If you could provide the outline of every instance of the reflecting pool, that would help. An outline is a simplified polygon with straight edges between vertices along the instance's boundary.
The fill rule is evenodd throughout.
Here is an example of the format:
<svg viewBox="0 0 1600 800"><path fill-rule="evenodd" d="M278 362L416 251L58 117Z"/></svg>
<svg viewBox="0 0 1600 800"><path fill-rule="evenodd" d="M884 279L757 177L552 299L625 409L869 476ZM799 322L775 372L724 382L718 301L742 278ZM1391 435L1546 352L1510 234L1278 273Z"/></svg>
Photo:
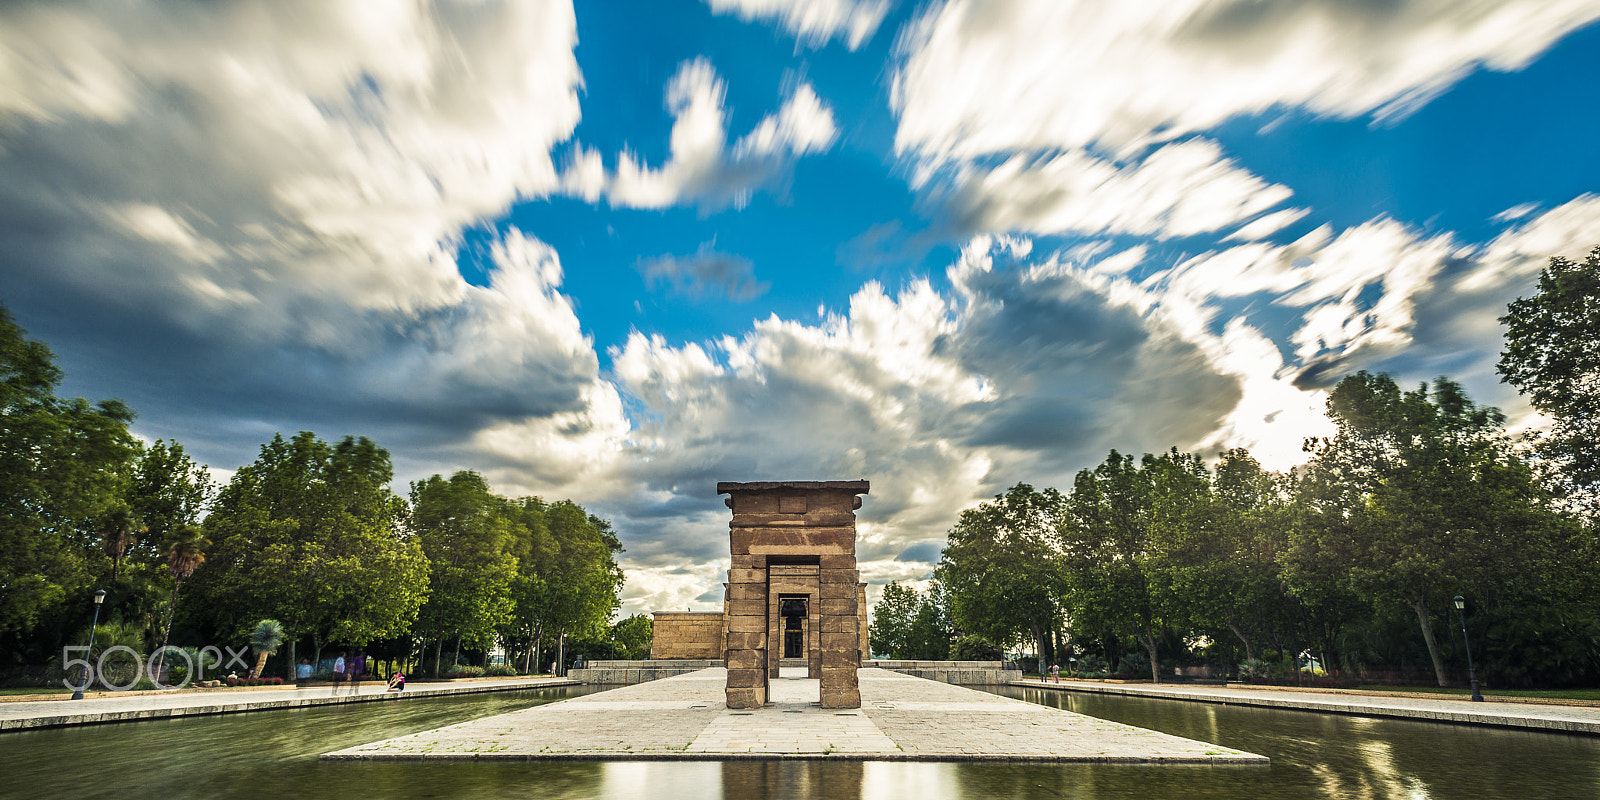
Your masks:
<svg viewBox="0 0 1600 800"><path fill-rule="evenodd" d="M1344 798L1528 798L1600 798L1600 738L1023 689L1000 689L1005 695L1266 755L1273 761L1265 767L784 762L361 763L317 761L322 752L548 702L592 690L577 688L372 703L0 734L0 798L282 798L290 800L373 798L814 798L1003 799Z"/></svg>

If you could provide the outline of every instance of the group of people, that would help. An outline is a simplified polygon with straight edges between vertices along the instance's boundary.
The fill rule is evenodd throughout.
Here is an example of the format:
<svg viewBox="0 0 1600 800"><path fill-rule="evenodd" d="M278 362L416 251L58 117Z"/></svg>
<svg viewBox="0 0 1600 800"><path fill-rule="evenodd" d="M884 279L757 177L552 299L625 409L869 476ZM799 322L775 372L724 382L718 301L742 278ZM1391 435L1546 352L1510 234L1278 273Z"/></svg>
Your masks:
<svg viewBox="0 0 1600 800"><path fill-rule="evenodd" d="M348 686L352 694L358 689L362 676L366 673L367 661L365 654L358 649L353 655L341 650L332 664L333 691L337 693L341 686ZM296 668L296 678L303 681L311 678L313 674L313 667L309 659L301 659ZM406 678L403 673L397 671L389 678L386 691L404 691Z"/></svg>

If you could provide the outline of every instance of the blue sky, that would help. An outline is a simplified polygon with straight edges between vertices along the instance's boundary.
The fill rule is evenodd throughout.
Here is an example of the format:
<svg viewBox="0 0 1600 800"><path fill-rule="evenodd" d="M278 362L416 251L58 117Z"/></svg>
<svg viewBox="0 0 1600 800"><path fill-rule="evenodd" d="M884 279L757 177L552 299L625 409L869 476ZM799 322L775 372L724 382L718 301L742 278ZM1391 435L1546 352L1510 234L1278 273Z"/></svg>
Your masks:
<svg viewBox="0 0 1600 800"><path fill-rule="evenodd" d="M237 0L194 7L142 2L6 5L0 18L0 301L58 353L71 393L129 401L140 436L175 438L225 478L276 431L369 435L392 451L403 483L437 472L477 468L503 493L571 497L614 519L627 548L626 612L717 605L727 542L716 480L868 478L874 487L861 512L862 573L873 585L925 575L958 511L1020 482L1062 486L1109 451L1249 449L1274 469L1298 464L1301 437L1325 433L1324 390L1355 369L1387 370L1406 383L1448 375L1525 427L1539 422L1493 372L1505 302L1526 292L1550 255L1580 256L1599 242L1600 0L1170 0L1108 4L1082 0L678 0L381 3Z"/></svg>

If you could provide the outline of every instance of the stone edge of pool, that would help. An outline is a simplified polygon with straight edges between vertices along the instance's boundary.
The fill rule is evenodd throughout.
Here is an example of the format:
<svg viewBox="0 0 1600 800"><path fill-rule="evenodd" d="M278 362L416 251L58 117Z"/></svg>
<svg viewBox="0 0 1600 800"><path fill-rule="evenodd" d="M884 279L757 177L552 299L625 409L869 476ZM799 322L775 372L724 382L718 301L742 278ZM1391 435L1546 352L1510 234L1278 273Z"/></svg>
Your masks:
<svg viewBox="0 0 1600 800"><path fill-rule="evenodd" d="M1571 733L1600 736L1600 709L1570 706L1538 706L1488 703L1487 707L1467 701L1450 699L1387 698L1373 695L1337 695L1341 700L1328 699L1327 695L1297 695L1289 691L1265 690L1254 692L1231 689L1184 687L1179 689L1137 685L1103 685L1072 682L1056 684L1031 680L1011 682L1012 687L1057 691L1124 696L1358 716L1496 727L1557 733Z"/></svg>
<svg viewBox="0 0 1600 800"><path fill-rule="evenodd" d="M230 701L203 704L117 709L94 712L55 714L48 713L0 718L0 733L87 725L169 719L371 702L391 702L409 698L439 697L498 692L521 691L582 685L580 681L566 679L537 679L509 684L414 685L403 693L383 692L353 695L306 696L282 699L256 700L241 698ZM51 700L50 705L81 701ZM163 695L142 695L148 697L165 699ZM283 690L302 692L319 690ZM135 702L141 698L127 698Z"/></svg>

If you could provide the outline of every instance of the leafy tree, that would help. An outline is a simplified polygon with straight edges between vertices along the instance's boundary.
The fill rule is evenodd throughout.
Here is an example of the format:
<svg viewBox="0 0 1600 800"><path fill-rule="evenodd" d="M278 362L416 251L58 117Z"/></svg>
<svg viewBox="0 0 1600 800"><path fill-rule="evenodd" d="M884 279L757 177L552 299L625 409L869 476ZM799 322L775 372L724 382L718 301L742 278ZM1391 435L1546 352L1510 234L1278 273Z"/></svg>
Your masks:
<svg viewBox="0 0 1600 800"><path fill-rule="evenodd" d="M902 586L897 582L891 582L884 587L880 600L874 607L869 633L871 651L895 659L911 659L909 643L915 618L922 605L922 598L914 588Z"/></svg>
<svg viewBox="0 0 1600 800"><path fill-rule="evenodd" d="M280 434L263 446L256 462L241 468L219 494L204 527L213 544L208 568L196 576L211 625L223 635L241 635L264 615L281 621L286 631L291 678L297 640L309 636L319 659L323 645L333 640L362 646L371 640L403 634L415 618L427 592L427 563L419 543L401 528L407 506L387 488L393 472L387 452L364 437L348 437L332 447L307 431L287 441Z"/></svg>
<svg viewBox="0 0 1600 800"><path fill-rule="evenodd" d="M1321 561L1343 564L1348 587L1377 603L1401 602L1415 614L1439 685L1446 684L1444 664L1430 614L1464 587L1501 585L1548 562L1556 520L1545 508L1547 498L1527 464L1516 456L1502 431L1503 416L1497 409L1474 405L1458 384L1444 378L1403 393L1388 376L1361 372L1343 379L1330 395L1327 407L1338 429L1333 439L1316 443L1305 486L1308 514L1304 535L1318 541L1312 549Z"/></svg>
<svg viewBox="0 0 1600 800"><path fill-rule="evenodd" d="M1506 347L1497 366L1502 379L1529 395L1533 406L1555 420L1550 433L1542 442L1541 451L1558 463L1572 486L1584 491L1593 512L1595 489L1600 486L1600 247L1595 247L1581 263L1556 255L1541 273L1537 294L1513 301L1500 321L1507 325Z"/></svg>
<svg viewBox="0 0 1600 800"><path fill-rule="evenodd" d="M1059 600L1065 587L1056 545L1057 528L1064 511L1063 498L1055 489L1035 490L1031 485L1018 484L993 501L965 511L948 535L936 576L948 593L953 625L966 634L974 634L1005 647L1026 635L1038 643L1042 657L1053 659L1053 639L1063 620Z"/></svg>
<svg viewBox="0 0 1600 800"><path fill-rule="evenodd" d="M161 545L170 541L181 525L199 525L201 515L215 490L206 467L197 463L187 455L181 443L158 440L140 451L127 491L127 507L139 525L130 554L135 561L154 564L165 563L165 553L161 552Z"/></svg>
<svg viewBox="0 0 1600 800"><path fill-rule="evenodd" d="M255 626L250 635L250 646L257 656L257 661L251 673L251 677L260 677L263 672L267 659L278 652L285 639L285 630L281 623L272 619L263 619ZM293 659L291 659L291 671L293 668Z"/></svg>
<svg viewBox="0 0 1600 800"><path fill-rule="evenodd" d="M618 622L612 627L611 636L618 657L625 660L641 660L649 657L653 641L653 619L645 615L633 615Z"/></svg>
<svg viewBox="0 0 1600 800"><path fill-rule="evenodd" d="M509 619L513 607L511 591L518 560L509 552L513 523L503 509L504 501L491 493L487 484L476 472L460 471L447 480L438 475L412 484L410 530L422 546L428 560L429 589L414 630L435 643L435 671L439 671L443 642L451 637L478 649L490 645L496 627Z"/></svg>
<svg viewBox="0 0 1600 800"><path fill-rule="evenodd" d="M1158 649L1173 627L1187 623L1194 614L1187 588L1206 567L1202 559L1212 550L1216 524L1207 468L1197 457L1174 450L1159 457L1146 454L1139 463L1113 450L1097 469L1079 472L1067 501L1068 511L1061 532L1073 607L1086 621L1136 641L1144 648L1153 680L1160 682Z"/></svg>
<svg viewBox="0 0 1600 800"><path fill-rule="evenodd" d="M62 399L53 392L63 377L47 345L28 338L5 308L0 306L0 638L23 635L46 616L60 612L69 597L85 600L102 557L104 541L96 526L117 504L137 445L127 429L134 413L116 399L92 403L83 399Z"/></svg>
<svg viewBox="0 0 1600 800"><path fill-rule="evenodd" d="M112 559L112 568L111 579L114 583L118 578L122 559L133 542L136 534L143 534L147 529L127 505L117 505L101 518L100 529L104 550Z"/></svg>
<svg viewBox="0 0 1600 800"><path fill-rule="evenodd" d="M205 560L204 550L211 544L198 526L184 524L173 531L166 545L168 569L173 579L173 587L163 633L162 646L169 644L173 617L177 604L179 590L183 582L188 579ZM161 674L159 665L156 674ZM162 662L166 653L162 652Z"/></svg>

